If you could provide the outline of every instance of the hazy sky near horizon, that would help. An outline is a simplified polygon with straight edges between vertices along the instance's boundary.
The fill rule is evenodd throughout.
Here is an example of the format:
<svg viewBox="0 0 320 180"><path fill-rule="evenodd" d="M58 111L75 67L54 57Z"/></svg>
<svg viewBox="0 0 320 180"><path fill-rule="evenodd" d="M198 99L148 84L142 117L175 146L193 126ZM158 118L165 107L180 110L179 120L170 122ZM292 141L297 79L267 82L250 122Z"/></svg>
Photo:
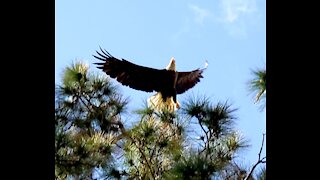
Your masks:
<svg viewBox="0 0 320 180"><path fill-rule="evenodd" d="M176 61L176 67L178 71L187 71L203 67L206 60L210 63L203 75L205 77L192 89L177 97L179 102L191 94L207 95L213 103L228 101L232 103L232 107L239 109L234 113L237 118L236 123L236 129L242 133L244 137L248 139L251 146L239 154L240 158L247 165L251 165L257 161L262 138L262 134L266 132L266 110L260 111L259 105L253 103L253 95L249 93L247 83L252 77L251 70L265 67L266 61L266 0L217 0L213 1L205 0L201 1L195 0L175 1L167 0L157 1L137 0L133 1L129 0L114 1L108 0L97 0L93 1L83 0L55 0L55 81L59 83L63 69L75 61L84 61L90 65L90 70L101 72L92 64L98 61L92 56L100 46L117 58L123 58L137 64L157 68L165 68L173 56ZM154 94L130 89L119 84L122 94L130 99L129 106L129 111L139 108L142 101ZM265 155L265 146L262 153Z"/></svg>

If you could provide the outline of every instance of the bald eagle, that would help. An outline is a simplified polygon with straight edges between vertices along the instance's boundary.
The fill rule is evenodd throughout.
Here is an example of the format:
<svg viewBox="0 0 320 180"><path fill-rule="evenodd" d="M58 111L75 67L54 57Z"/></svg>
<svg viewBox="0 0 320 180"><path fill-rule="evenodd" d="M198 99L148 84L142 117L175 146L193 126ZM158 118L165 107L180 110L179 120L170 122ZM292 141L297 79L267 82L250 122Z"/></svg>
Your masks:
<svg viewBox="0 0 320 180"><path fill-rule="evenodd" d="M148 67L137 65L128 61L124 59L118 59L114 57L108 52L100 48L101 52L96 51L99 56L93 55L96 58L103 61L102 63L93 63L99 66L96 67L103 71L112 78L116 79L119 82L123 85L134 89L143 91L148 92L152 92L156 91L157 93L153 96L148 99L148 103L155 108L160 109L166 107L171 111L172 111L180 106L176 99L177 94L181 94L185 92L196 85L200 80L200 78L203 78L202 74L205 68L203 69L196 69L192 71L184 72L180 72L176 71L175 62L174 58L171 58L169 65L164 69L156 69Z"/></svg>

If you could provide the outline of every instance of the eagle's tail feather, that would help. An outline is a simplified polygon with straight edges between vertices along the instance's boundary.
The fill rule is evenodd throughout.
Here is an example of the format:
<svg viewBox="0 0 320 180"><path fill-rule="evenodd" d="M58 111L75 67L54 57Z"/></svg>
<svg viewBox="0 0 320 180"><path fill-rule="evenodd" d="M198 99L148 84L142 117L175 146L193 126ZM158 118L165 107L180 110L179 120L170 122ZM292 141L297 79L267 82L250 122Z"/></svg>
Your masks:
<svg viewBox="0 0 320 180"><path fill-rule="evenodd" d="M162 97L162 94L158 92L159 93L157 93L149 98L148 99L148 106L158 111L162 111L163 109L167 109L171 112L173 112L178 109L180 108L180 104L178 102L176 103L174 102L172 97L169 97L164 101Z"/></svg>

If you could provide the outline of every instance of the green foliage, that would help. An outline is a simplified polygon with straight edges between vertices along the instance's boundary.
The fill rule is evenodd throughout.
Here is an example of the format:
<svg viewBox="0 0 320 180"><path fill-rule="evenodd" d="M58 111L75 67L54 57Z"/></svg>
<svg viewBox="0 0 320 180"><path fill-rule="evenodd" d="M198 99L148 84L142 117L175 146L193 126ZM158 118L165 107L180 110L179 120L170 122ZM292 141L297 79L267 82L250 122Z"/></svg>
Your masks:
<svg viewBox="0 0 320 180"><path fill-rule="evenodd" d="M249 91L250 91L255 94L255 103L259 102L263 99L265 99L266 95L266 71L267 70L263 69L252 70L253 77L249 82Z"/></svg>
<svg viewBox="0 0 320 180"><path fill-rule="evenodd" d="M258 172L256 176L256 180L266 180L266 166L262 166Z"/></svg>
<svg viewBox="0 0 320 180"><path fill-rule="evenodd" d="M186 157L181 158L181 160L177 162L171 170L164 175L165 179L180 180L201 180L210 179L214 173L218 170L214 161L211 161L205 157L195 152L192 152Z"/></svg>
<svg viewBox="0 0 320 180"><path fill-rule="evenodd" d="M67 67L64 71L63 80L63 84L68 87L80 87L86 80L86 76L88 69L88 65L80 62L76 63L74 63L69 67Z"/></svg>
<svg viewBox="0 0 320 180"><path fill-rule="evenodd" d="M107 76L89 73L89 67L78 61L65 69L62 77L63 83L56 88L55 120L56 129L55 146L55 171L56 179L66 179L72 177L79 179L91 179L94 172L99 171L100 177L107 179L210 179L243 179L249 170L239 168L233 161L240 150L248 147L247 141L234 129L233 125L236 118L234 114L235 110L228 102L212 104L210 99L204 96L192 97L183 102L181 110L173 112L166 109L156 111L146 105L143 109L135 111L140 117L139 121L130 127L124 127L120 117L126 110L127 101L119 92ZM192 128L200 134L200 138L193 138L187 129L194 120L197 127ZM261 170L261 177L266 177Z"/></svg>
<svg viewBox="0 0 320 180"><path fill-rule="evenodd" d="M233 114L236 110L231 108L231 105L226 102L224 103L217 103L216 105L212 105L207 97L189 97L186 102L183 103L182 113L189 115L189 117L197 119L197 123L201 127L203 135L201 135L199 139L203 145L196 148L191 148L189 153L185 152L181 154L181 158L173 164L172 168L165 174L166 179L208 179L220 177L220 175L224 169L229 166L234 158L235 153L248 146L246 140L238 133L231 128L235 118Z"/></svg>
<svg viewBox="0 0 320 180"><path fill-rule="evenodd" d="M141 121L131 129L128 132L126 139L127 140L124 147L126 160L126 164L128 168L128 173L130 178L146 178L151 179L158 178L162 177L163 173L169 169L174 161L179 158L182 150L182 137L179 132L178 126L172 124L167 121L162 121L161 115L155 113L149 116L142 115ZM139 111L140 112L144 112L149 113L148 109Z"/></svg>
<svg viewBox="0 0 320 180"><path fill-rule="evenodd" d="M207 97L189 97L185 103L184 101L184 105L182 109L183 112L191 117L197 118L199 124L207 134L212 136L212 138L217 138L221 135L228 134L230 130L232 130L232 126L236 117L232 114L238 109L232 109L230 104L227 102L223 103L219 102L215 105L211 104Z"/></svg>
<svg viewBox="0 0 320 180"><path fill-rule="evenodd" d="M117 122L119 117L118 115L125 110L125 106L127 102L120 94L116 93L117 89L111 84L109 79L104 76L100 76L88 73L87 66L82 65L80 63L72 66L73 67L66 68L63 79L64 81L62 86L58 86L57 91L58 104L56 110L56 117L59 118L58 121L63 120L67 120L78 127L89 129L94 129L92 126L94 123L96 127L106 131L112 131L116 132L120 130L113 123ZM74 78L80 73L85 73L87 74L82 74L81 82Z"/></svg>
<svg viewBox="0 0 320 180"><path fill-rule="evenodd" d="M90 176L96 167L104 167L106 170L111 167L113 161L113 150L117 141L117 136L121 134L120 125L122 124L120 120L120 115L125 109L127 102L117 91L116 87L112 85L109 79L105 76L90 74L88 70L88 66L80 62L78 62L65 69L62 77L63 83L57 86L56 91L55 123L56 125L55 150L55 170L56 178L77 177L86 177Z"/></svg>
<svg viewBox="0 0 320 180"><path fill-rule="evenodd" d="M61 127L57 127L56 140L56 154L55 158L56 164L55 172L56 176L73 175L78 175L91 173L91 169L98 166L105 166L107 162L111 157L111 148L113 139L107 136L101 132L97 132L90 136L87 134L82 132L74 127L65 132L61 130L60 131Z"/></svg>
<svg viewBox="0 0 320 180"><path fill-rule="evenodd" d="M231 104L218 102L216 105L211 104L209 99L205 97L190 97L184 103L182 113L189 115L192 118L196 118L198 124L202 130L202 134L198 140L203 145L196 148L192 148L190 155L184 154L181 156L185 158L177 162L170 171L166 175L167 179L204 179L219 178L223 172L224 169L231 165L236 153L242 149L248 147L247 141L237 132L232 127L235 119L234 113L236 109L231 108Z"/></svg>
<svg viewBox="0 0 320 180"><path fill-rule="evenodd" d="M217 179L230 180L244 180L249 172L250 171L249 168L242 165L240 165L234 162L233 162L228 165L229 166L224 167L222 171L220 171L218 176ZM253 177L251 176L247 179L249 180L253 180Z"/></svg>

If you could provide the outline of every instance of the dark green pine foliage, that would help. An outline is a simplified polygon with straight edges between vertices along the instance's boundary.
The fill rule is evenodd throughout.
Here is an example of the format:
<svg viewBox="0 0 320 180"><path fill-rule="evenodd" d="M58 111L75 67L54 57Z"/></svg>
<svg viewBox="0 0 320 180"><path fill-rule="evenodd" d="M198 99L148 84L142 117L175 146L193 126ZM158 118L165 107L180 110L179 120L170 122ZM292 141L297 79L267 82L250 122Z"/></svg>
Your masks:
<svg viewBox="0 0 320 180"><path fill-rule="evenodd" d="M265 100L266 96L266 69L264 68L265 69L260 69L252 70L253 78L248 82L249 86L249 91L255 95L254 102L257 103L262 102L260 101ZM265 106L265 101L264 102L261 106L263 109Z"/></svg>
<svg viewBox="0 0 320 180"><path fill-rule="evenodd" d="M200 146L196 147L192 147L184 151L180 158L165 175L166 179L175 179L179 180L186 179L194 180L211 179L222 179L223 170L233 164L232 160L235 158L236 152L248 146L247 143L240 134L233 130L232 126L234 123L235 118L233 114L236 110L231 108L231 105L226 102L224 103L218 103L215 105L211 104L208 98L204 97L191 97L185 102L182 111L183 114L188 115L191 119L195 118L196 124L200 127L201 133L200 138L196 139L199 141Z"/></svg>
<svg viewBox="0 0 320 180"><path fill-rule="evenodd" d="M56 91L55 123L56 127L55 150L55 171L56 179L94 179L98 174L103 179L171 179L175 180L220 179L242 179L247 176L249 168L240 168L235 162L238 152L248 146L247 142L233 126L236 120L235 109L227 102L218 102L213 104L209 98L203 97L191 97L182 103L181 109L173 113L165 109L160 112L147 107L137 110L138 119L134 119L129 127L125 127L121 118L126 108L127 101L118 93L117 89L103 72L101 75L89 73L87 66L80 62L65 69L62 75L62 84L57 86ZM190 133L190 129L196 131L197 135ZM263 178L263 170L259 176ZM252 179L251 175L248 179Z"/></svg>
<svg viewBox="0 0 320 180"><path fill-rule="evenodd" d="M65 69L62 75L62 84L56 86L55 119L56 134L55 139L55 175L57 179L64 179L68 177L73 177L77 179L90 179L95 168L99 167L106 170L112 166L113 158L113 151L115 148L116 136L121 134L119 128L122 124L120 115L123 111L127 102L117 91L116 87L112 85L107 77L102 75L96 75L88 72L88 66L80 62L78 62Z"/></svg>
<svg viewBox="0 0 320 180"><path fill-rule="evenodd" d="M131 128L126 132L124 148L125 165L127 169L127 179L161 179L166 171L170 170L175 161L179 159L183 150L183 138L182 134L183 129L182 125L178 122L178 118L176 114L164 109L163 112L156 112L146 106L145 108L137 111L140 116L140 120Z"/></svg>

